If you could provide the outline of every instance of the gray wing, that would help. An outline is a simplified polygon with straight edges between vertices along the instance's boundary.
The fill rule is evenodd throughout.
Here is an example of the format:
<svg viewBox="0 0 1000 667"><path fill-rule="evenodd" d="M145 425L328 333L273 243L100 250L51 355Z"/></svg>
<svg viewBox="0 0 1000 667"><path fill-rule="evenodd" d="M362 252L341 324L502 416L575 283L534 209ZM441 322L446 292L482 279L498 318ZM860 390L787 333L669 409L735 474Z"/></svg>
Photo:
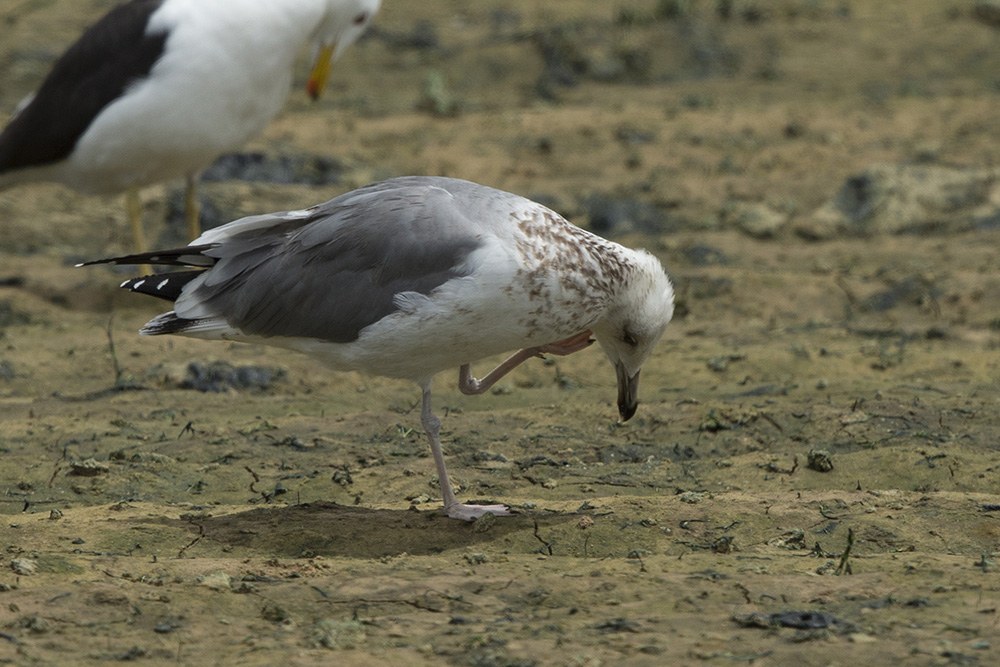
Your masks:
<svg viewBox="0 0 1000 667"><path fill-rule="evenodd" d="M174 305L178 318L222 317L231 325L250 335L309 337L340 343L354 341L362 329L398 309L393 296L401 292L428 293L449 280L469 273L465 258L482 243L481 230L451 193L423 179L398 179L359 189L311 210L311 215L296 223L286 218L274 226L238 231L224 239L202 253L217 260L212 268L186 286Z"/></svg>

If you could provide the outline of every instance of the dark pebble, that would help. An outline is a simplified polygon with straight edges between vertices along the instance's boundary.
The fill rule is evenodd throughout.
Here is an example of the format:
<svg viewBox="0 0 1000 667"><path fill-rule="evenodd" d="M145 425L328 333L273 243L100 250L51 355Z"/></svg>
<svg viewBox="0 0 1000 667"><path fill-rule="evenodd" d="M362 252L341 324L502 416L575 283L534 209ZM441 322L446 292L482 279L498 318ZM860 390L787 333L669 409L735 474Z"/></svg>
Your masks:
<svg viewBox="0 0 1000 667"><path fill-rule="evenodd" d="M194 389L205 392L222 392L230 390L267 390L274 382L284 379L285 371L281 369L250 365L235 367L226 362L220 361L205 364L194 360L188 365L186 377L181 384L182 388Z"/></svg>

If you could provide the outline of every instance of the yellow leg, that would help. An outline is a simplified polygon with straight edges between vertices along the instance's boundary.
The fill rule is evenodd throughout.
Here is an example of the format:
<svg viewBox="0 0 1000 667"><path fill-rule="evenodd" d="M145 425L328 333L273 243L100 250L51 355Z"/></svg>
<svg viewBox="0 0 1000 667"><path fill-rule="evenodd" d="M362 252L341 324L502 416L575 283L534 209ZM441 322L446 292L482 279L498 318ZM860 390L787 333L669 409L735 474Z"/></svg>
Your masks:
<svg viewBox="0 0 1000 667"><path fill-rule="evenodd" d="M126 211L132 231L134 248L136 253L143 253L147 251L147 247L143 231L142 222L142 207L138 188L132 187L126 191ZM150 265L144 264L139 267L141 272L145 274L152 274L152 269Z"/></svg>
<svg viewBox="0 0 1000 667"><path fill-rule="evenodd" d="M143 253L147 251L142 225L142 208L138 188L132 187L126 191L126 211L132 231L134 250L137 253Z"/></svg>
<svg viewBox="0 0 1000 667"><path fill-rule="evenodd" d="M186 180L187 188L186 188L185 211L189 241L193 240L201 235L200 218L200 208L197 196L197 182L198 174L187 174Z"/></svg>

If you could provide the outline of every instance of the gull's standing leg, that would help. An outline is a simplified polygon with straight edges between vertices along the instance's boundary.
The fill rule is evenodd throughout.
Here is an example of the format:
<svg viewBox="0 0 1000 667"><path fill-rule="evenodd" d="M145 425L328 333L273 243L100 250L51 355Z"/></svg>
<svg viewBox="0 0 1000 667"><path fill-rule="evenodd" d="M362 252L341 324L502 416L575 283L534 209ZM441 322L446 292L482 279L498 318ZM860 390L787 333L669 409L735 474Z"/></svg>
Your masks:
<svg viewBox="0 0 1000 667"><path fill-rule="evenodd" d="M197 196L197 191L198 173L188 173L186 179L185 216L187 226L188 238L189 242L201 235L200 218L200 208Z"/></svg>
<svg viewBox="0 0 1000 667"><path fill-rule="evenodd" d="M511 370L528 359L541 356L548 353L563 356L579 351L588 347L594 342L590 337L592 333L589 329L566 339L553 343L531 348L526 348L516 352L480 380L472 377L470 365L466 364L460 367L458 385L461 392L468 395L480 394L486 391Z"/></svg>
<svg viewBox="0 0 1000 667"><path fill-rule="evenodd" d="M132 232L134 249L136 254L147 253L147 246L144 235L142 223L142 207L138 187L133 186L127 189L125 197L126 212ZM151 265L145 264L139 267L140 271L145 274L153 274Z"/></svg>
<svg viewBox="0 0 1000 667"><path fill-rule="evenodd" d="M506 505L471 505L459 503L450 483L447 472L440 442L440 421L433 413L431 409L431 380L421 381L422 399L421 422L429 441L437 470L446 515L452 518L469 521L489 513L500 516L505 516L513 514Z"/></svg>
<svg viewBox="0 0 1000 667"><path fill-rule="evenodd" d="M142 207L138 188L133 186L127 189L125 197L126 211L132 234L135 253L140 254L147 251L142 224Z"/></svg>

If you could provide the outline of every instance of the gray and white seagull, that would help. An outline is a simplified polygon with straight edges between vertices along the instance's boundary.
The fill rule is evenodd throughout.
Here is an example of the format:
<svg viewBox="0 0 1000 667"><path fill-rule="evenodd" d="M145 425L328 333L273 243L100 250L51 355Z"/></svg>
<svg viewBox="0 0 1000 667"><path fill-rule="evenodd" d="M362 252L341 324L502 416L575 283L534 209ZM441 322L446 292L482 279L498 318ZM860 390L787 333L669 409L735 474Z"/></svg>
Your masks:
<svg viewBox="0 0 1000 667"><path fill-rule="evenodd" d="M449 481L439 438L440 423L431 408L431 380L436 373L459 365L459 389L465 394L481 394L520 362L547 353L565 355L584 349L596 339L616 369L620 418L627 421L636 411L639 372L673 315L673 288L658 259L645 251L629 249L576 227L546 207L519 196L466 181L439 177L403 177L369 185L308 209L243 218L206 232L185 248L99 260L93 263L146 263L194 267L187 270L129 279L121 287L173 301L174 310L151 319L139 332L145 335L176 334L193 337L261 343L295 349L323 360L335 368L415 381L422 390L421 422L432 448L447 516L468 521L487 513L510 514L506 505L474 505L459 503ZM472 378L469 364L481 358L520 349L482 379Z"/></svg>

